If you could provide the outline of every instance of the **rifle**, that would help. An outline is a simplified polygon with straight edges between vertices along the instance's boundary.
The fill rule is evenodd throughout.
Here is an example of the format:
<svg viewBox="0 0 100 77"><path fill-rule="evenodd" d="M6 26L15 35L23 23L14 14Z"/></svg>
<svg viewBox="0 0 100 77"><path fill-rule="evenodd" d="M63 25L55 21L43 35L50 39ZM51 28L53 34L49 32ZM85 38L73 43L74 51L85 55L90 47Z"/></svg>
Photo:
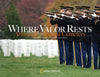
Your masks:
<svg viewBox="0 0 100 77"><path fill-rule="evenodd" d="M61 14L58 12L50 12L46 10L46 11L43 12L39 11L38 12L34 11L32 12L34 13L38 13L42 15L46 15L46 16L55 18L62 19L62 17L56 14Z"/></svg>
<svg viewBox="0 0 100 77"><path fill-rule="evenodd" d="M92 16L93 17L100 16L100 13L96 12L84 12Z"/></svg>
<svg viewBox="0 0 100 77"><path fill-rule="evenodd" d="M67 17L73 19L74 18L79 19L79 17L72 14L61 13L59 14L63 17Z"/></svg>
<svg viewBox="0 0 100 77"><path fill-rule="evenodd" d="M43 12L39 12L43 15L47 15L45 16L52 17L62 19L64 18L62 17L68 17L73 19L74 18L79 19L79 17L72 14L69 14L57 12L52 12L47 11Z"/></svg>
<svg viewBox="0 0 100 77"><path fill-rule="evenodd" d="M74 15L74 14L69 14L57 12L51 12L47 11L43 12L39 11L34 13L39 13L43 15L45 15L49 17L58 18L59 19L63 19L63 17L67 17L73 19L73 18L78 19L79 19L79 17ZM74 13L79 15L83 15L84 14L78 13Z"/></svg>
<svg viewBox="0 0 100 77"><path fill-rule="evenodd" d="M54 14L53 13L45 12L40 14L45 15L49 17L54 16Z"/></svg>
<svg viewBox="0 0 100 77"><path fill-rule="evenodd" d="M75 12L73 12L74 14L82 16L83 14Z"/></svg>
<svg viewBox="0 0 100 77"><path fill-rule="evenodd" d="M73 19L73 18L78 19L79 19L79 17L72 14L61 13L57 13L55 14L60 15L61 18L66 17Z"/></svg>
<svg viewBox="0 0 100 77"><path fill-rule="evenodd" d="M95 13L93 12L86 11L83 13L91 14Z"/></svg>
<svg viewBox="0 0 100 77"><path fill-rule="evenodd" d="M91 12L83 12L87 14L78 13L75 12L73 13L81 16L84 18L87 17L90 19L93 17L91 15L87 15Z"/></svg>
<svg viewBox="0 0 100 77"><path fill-rule="evenodd" d="M94 13L98 16L100 16L100 13L96 12Z"/></svg>
<svg viewBox="0 0 100 77"><path fill-rule="evenodd" d="M57 12L45 12L40 14L47 15L49 17L55 17L53 18L63 19L63 17L76 18L76 16L71 15L73 14L68 14ZM78 18L78 17L77 16L77 18Z"/></svg>

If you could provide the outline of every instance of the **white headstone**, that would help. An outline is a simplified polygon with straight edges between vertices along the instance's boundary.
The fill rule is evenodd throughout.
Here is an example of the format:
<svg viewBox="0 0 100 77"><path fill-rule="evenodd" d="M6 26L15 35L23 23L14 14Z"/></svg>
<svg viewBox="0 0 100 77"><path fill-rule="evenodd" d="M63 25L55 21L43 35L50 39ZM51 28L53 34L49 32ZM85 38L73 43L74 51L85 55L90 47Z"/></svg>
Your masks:
<svg viewBox="0 0 100 77"><path fill-rule="evenodd" d="M27 48L26 42L27 44L26 40L22 40L22 55L23 53L25 57L26 53L26 51L28 50L26 50Z"/></svg>
<svg viewBox="0 0 100 77"><path fill-rule="evenodd" d="M21 40L14 40L14 45L15 43L14 48L14 53L15 57L21 57L22 55L22 45Z"/></svg>
<svg viewBox="0 0 100 77"><path fill-rule="evenodd" d="M5 57L6 56L10 56L9 44L8 40L2 40L2 49Z"/></svg>
<svg viewBox="0 0 100 77"><path fill-rule="evenodd" d="M59 41L55 40L54 41L55 45L54 43L55 46L55 50L54 54L55 56L59 56L58 53L58 42Z"/></svg>
<svg viewBox="0 0 100 77"><path fill-rule="evenodd" d="M48 56L48 40L43 40L43 53L42 51L43 55L44 56Z"/></svg>
<svg viewBox="0 0 100 77"><path fill-rule="evenodd" d="M14 40L8 40L9 44L9 51L13 53L14 53L14 48L15 44L14 46Z"/></svg>
<svg viewBox="0 0 100 77"><path fill-rule="evenodd" d="M34 40L36 41L35 44L36 49L35 54L37 56L42 56L42 41L40 40Z"/></svg>
<svg viewBox="0 0 100 77"><path fill-rule="evenodd" d="M55 45L54 40L49 40L48 45L48 58L52 58L56 55L54 55L55 49Z"/></svg>
<svg viewBox="0 0 100 77"><path fill-rule="evenodd" d="M31 41L30 40L26 40L26 52L24 56L30 56L31 48Z"/></svg>
<svg viewBox="0 0 100 77"><path fill-rule="evenodd" d="M32 55L35 55L36 48L36 44L35 40L32 40L32 46L31 47Z"/></svg>

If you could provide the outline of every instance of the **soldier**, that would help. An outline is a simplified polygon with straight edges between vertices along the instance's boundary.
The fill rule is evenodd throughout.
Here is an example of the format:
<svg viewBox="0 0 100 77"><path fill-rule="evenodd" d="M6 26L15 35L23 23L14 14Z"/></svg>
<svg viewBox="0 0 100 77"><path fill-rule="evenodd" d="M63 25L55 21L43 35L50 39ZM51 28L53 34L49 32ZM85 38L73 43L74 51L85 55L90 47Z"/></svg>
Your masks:
<svg viewBox="0 0 100 77"><path fill-rule="evenodd" d="M99 14L95 16L97 17L94 18L95 24L95 26L93 26L93 32L92 36L93 46L93 69L97 69L98 55L99 57L99 70L100 68L100 7L96 6L95 7L95 12Z"/></svg>
<svg viewBox="0 0 100 77"><path fill-rule="evenodd" d="M83 65L84 69L86 66L86 68L90 68L91 66L91 40L89 36L89 33L86 33L86 36L81 40L81 44L79 45L81 45L82 55L82 60L81 58ZM87 17L90 16L85 12L88 12L90 7L88 6L82 6L82 10L83 8L82 12L83 16L81 17L83 17L82 26L86 27L85 26L91 27L89 26L93 26L93 23L92 18ZM86 52L87 53L87 57L88 59L86 63Z"/></svg>
<svg viewBox="0 0 100 77"><path fill-rule="evenodd" d="M61 33L62 35L62 32L58 32L58 29L57 31L58 37L57 35L58 42L59 54L59 56L60 64L67 63L65 61L65 57L64 52L65 54L64 50L64 46L63 39ZM53 17L49 17L52 19L50 21L52 25L58 24L57 25L59 26L57 27L62 27L63 25L63 20L56 18L54 19ZM65 12L65 7L64 6L60 6L60 12L63 13ZM60 33L60 37L59 35Z"/></svg>
<svg viewBox="0 0 100 77"><path fill-rule="evenodd" d="M74 58L73 53L73 44L70 36L65 36L64 42L65 56L66 62L65 60L66 64L67 65L73 65L73 56ZM73 25L73 19L72 19L69 17L64 17L64 21L65 29L67 32L67 25ZM66 6L66 12L65 13L69 15L72 15L72 12L74 8L72 7ZM66 31L64 34L65 35L66 35Z"/></svg>
<svg viewBox="0 0 100 77"><path fill-rule="evenodd" d="M75 45L74 52L74 56L75 62L75 66L82 66L81 58L81 54L79 42L80 42L80 37L76 36L75 35L74 41L76 42L73 42L74 47ZM81 24L82 18L80 14L82 9L81 6L76 6L76 8L75 12L79 18L79 19L74 21L74 26L81 26Z"/></svg>

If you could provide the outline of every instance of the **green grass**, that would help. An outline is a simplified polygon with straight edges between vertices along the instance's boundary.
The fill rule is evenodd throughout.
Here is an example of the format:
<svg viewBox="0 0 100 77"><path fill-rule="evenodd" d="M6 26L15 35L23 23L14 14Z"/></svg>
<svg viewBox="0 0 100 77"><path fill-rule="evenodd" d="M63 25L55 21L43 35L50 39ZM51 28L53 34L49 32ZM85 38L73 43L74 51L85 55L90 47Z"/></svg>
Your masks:
<svg viewBox="0 0 100 77"><path fill-rule="evenodd" d="M63 65L58 64L59 60L58 62L58 57L53 58L49 58L45 56L43 57L38 57L34 56L26 57L23 56L22 58L15 58L13 55L9 57L5 57L2 55L0 55L0 77L100 77L100 70L92 70L92 67L88 69L79 67L75 67L73 64L72 66L61 64ZM40 73L40 69L51 71L52 70L58 70L61 72L48 72Z"/></svg>

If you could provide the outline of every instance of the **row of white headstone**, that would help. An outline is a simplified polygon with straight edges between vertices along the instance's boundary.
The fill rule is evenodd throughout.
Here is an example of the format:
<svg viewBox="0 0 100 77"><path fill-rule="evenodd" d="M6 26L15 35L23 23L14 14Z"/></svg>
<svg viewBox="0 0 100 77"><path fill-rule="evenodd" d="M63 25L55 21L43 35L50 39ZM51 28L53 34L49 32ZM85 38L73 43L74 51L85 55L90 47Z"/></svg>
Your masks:
<svg viewBox="0 0 100 77"><path fill-rule="evenodd" d="M12 40L6 39L8 40L0 40L0 46L3 51L5 57L6 56L10 56L12 51L12 53L13 53L15 57L22 57L22 54L24 54L24 56L30 56L31 52L33 54L31 55L40 56L48 56L48 58L52 58L56 56L58 56L58 47L57 40Z"/></svg>

